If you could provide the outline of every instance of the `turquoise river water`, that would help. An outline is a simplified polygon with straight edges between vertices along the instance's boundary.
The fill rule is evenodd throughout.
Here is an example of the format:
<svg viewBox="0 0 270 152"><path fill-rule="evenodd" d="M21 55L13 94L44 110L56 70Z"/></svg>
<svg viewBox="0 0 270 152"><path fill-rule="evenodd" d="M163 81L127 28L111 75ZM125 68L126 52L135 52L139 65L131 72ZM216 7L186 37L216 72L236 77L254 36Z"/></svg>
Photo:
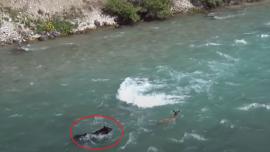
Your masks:
<svg viewBox="0 0 270 152"><path fill-rule="evenodd" d="M213 13L211 18L205 15L180 16L161 22L143 23L139 25L112 30L97 31L86 35L81 35L33 44L26 46L27 52L19 52L10 47L0 49L0 152L81 152L86 151L75 146L69 137L69 128L73 121L81 117L96 114L114 117L124 125L125 135L119 145L112 149L105 151L114 152L238 152L270 152L270 146L270 11L270 4L266 3L252 6L228 10L220 10ZM177 119L175 123L162 125L156 123L161 119L170 116L173 110L181 109L181 114ZM82 127L87 130L87 125L76 128L78 133ZM114 134L119 136L119 132Z"/></svg>

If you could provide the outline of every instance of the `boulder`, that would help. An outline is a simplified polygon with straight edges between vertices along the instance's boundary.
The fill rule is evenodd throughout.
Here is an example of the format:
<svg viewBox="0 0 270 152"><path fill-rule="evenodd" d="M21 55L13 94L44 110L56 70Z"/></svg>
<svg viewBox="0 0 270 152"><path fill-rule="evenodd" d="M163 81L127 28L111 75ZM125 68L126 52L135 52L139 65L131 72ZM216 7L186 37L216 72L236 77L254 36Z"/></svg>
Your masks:
<svg viewBox="0 0 270 152"><path fill-rule="evenodd" d="M192 9L194 9L194 7L192 3L188 0L172 0L172 6L171 11L172 9L173 13L183 13L187 12Z"/></svg>
<svg viewBox="0 0 270 152"><path fill-rule="evenodd" d="M101 23L97 20L95 20L94 23L96 27L100 27L101 25Z"/></svg>

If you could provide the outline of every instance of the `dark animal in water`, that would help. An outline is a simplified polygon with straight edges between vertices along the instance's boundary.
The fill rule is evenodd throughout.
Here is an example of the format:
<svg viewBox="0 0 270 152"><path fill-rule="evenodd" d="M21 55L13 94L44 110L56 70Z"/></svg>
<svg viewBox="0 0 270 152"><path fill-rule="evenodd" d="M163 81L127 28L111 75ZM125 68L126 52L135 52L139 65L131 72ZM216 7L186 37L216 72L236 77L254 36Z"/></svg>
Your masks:
<svg viewBox="0 0 270 152"><path fill-rule="evenodd" d="M78 143L83 144L91 142L93 142L97 141L100 136L102 138L107 136L112 130L112 128L104 126L102 126L104 127L92 133L88 133L80 134L73 136L73 139L78 142Z"/></svg>
<svg viewBox="0 0 270 152"><path fill-rule="evenodd" d="M176 121L176 119L180 112L180 110L177 111L173 110L173 115L170 117L163 119L159 121L159 124L169 124L177 122Z"/></svg>
<svg viewBox="0 0 270 152"><path fill-rule="evenodd" d="M92 133L92 134L97 135L105 135L109 134L112 130L112 128L104 126L102 126L104 127L100 129Z"/></svg>

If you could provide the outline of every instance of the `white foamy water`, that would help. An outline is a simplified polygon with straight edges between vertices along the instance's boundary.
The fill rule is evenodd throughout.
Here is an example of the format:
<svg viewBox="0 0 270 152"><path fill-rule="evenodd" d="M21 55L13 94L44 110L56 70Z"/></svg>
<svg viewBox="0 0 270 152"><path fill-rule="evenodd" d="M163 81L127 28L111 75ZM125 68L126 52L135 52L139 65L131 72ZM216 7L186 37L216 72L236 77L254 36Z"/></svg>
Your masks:
<svg viewBox="0 0 270 152"><path fill-rule="evenodd" d="M240 84L232 82L225 82L226 85L233 86L240 86Z"/></svg>
<svg viewBox="0 0 270 152"><path fill-rule="evenodd" d="M251 31L253 32L248 32L242 34L248 35L252 35L257 33L257 31Z"/></svg>
<svg viewBox="0 0 270 152"><path fill-rule="evenodd" d="M270 26L270 22L266 22L268 23L265 23L265 25Z"/></svg>
<svg viewBox="0 0 270 152"><path fill-rule="evenodd" d="M234 58L231 56L227 54L217 51L216 53L221 56L227 59L228 60L236 62L240 60L236 58Z"/></svg>
<svg viewBox="0 0 270 152"><path fill-rule="evenodd" d="M64 83L62 83L59 85L65 87L69 85L70 84Z"/></svg>
<svg viewBox="0 0 270 152"><path fill-rule="evenodd" d="M66 45L71 46L69 45L73 46L71 45L77 45L75 43L71 42L65 42L67 43L63 43L63 45Z"/></svg>
<svg viewBox="0 0 270 152"><path fill-rule="evenodd" d="M117 99L118 99L129 104L131 104L137 106L141 108L150 108L152 107L178 103L183 101L186 97L187 96L170 95L163 93L152 91L153 90L161 87L160 86L159 84L152 84L148 79L142 78L133 78L127 77L121 84L119 90L118 88Z"/></svg>
<svg viewBox="0 0 270 152"><path fill-rule="evenodd" d="M95 79L91 79L91 81L96 82L105 82L110 80L108 79L102 79L99 78Z"/></svg>
<svg viewBox="0 0 270 152"><path fill-rule="evenodd" d="M222 14L214 12L213 13L209 13L208 16L211 17L216 20L224 20L238 17L246 15L244 14L246 13L242 13L230 14Z"/></svg>
<svg viewBox="0 0 270 152"><path fill-rule="evenodd" d="M90 136L89 136L91 140L98 141L103 141L109 139L113 137L113 135L114 134L110 133L106 135L98 135L90 134Z"/></svg>
<svg viewBox="0 0 270 152"><path fill-rule="evenodd" d="M218 46L223 45L219 43L209 42L210 43L206 43L205 46Z"/></svg>
<svg viewBox="0 0 270 152"><path fill-rule="evenodd" d="M114 134L110 133L106 135L96 135L87 133L86 135L81 137L79 140L79 142L90 144L90 143L94 145L97 145L95 144L100 143L105 142L113 137L113 135Z"/></svg>
<svg viewBox="0 0 270 152"><path fill-rule="evenodd" d="M249 43L244 39L237 39L234 41L236 44L240 44L247 45Z"/></svg>
<svg viewBox="0 0 270 152"><path fill-rule="evenodd" d="M220 119L220 124L223 125L232 129L235 128L235 125L230 122L230 121L226 119L222 119L221 121Z"/></svg>
<svg viewBox="0 0 270 152"><path fill-rule="evenodd" d="M190 88L196 92L197 93L208 92L209 94L210 88L211 87L213 82L211 81L213 80L207 80L196 78L198 79L192 79L190 82L191 86L190 84Z"/></svg>
<svg viewBox="0 0 270 152"><path fill-rule="evenodd" d="M56 113L55 115L56 117L60 117L64 115L61 113Z"/></svg>
<svg viewBox="0 0 270 152"><path fill-rule="evenodd" d="M242 106L238 108L239 110L248 111L250 110L263 108L267 110L270 110L270 104L264 104L256 103L252 103L250 104L249 104Z"/></svg>
<svg viewBox="0 0 270 152"><path fill-rule="evenodd" d="M266 38L270 37L270 35L268 34L261 34L260 37L262 38Z"/></svg>
<svg viewBox="0 0 270 152"><path fill-rule="evenodd" d="M208 65L211 70L215 73L215 77L217 77L214 79L218 79L219 77L223 77L225 75L232 75L233 73L233 69L235 65L236 64L229 62L231 63L225 62L209 61L208 60Z"/></svg>
<svg viewBox="0 0 270 152"><path fill-rule="evenodd" d="M29 44L25 46L22 46L21 49L23 49L25 51L37 51L46 50L50 47L45 46L39 47L35 47Z"/></svg>
<svg viewBox="0 0 270 152"><path fill-rule="evenodd" d="M196 48L204 47L213 46L220 46L223 44L212 42L208 42L204 44L195 45L197 44L190 44L189 47Z"/></svg>
<svg viewBox="0 0 270 152"><path fill-rule="evenodd" d="M225 16L214 16L213 18L217 20L223 20L233 18L237 16L234 15L229 15Z"/></svg>
<svg viewBox="0 0 270 152"><path fill-rule="evenodd" d="M186 139L187 140L194 139L200 141L206 141L207 139L201 135L194 133L189 133L185 132L183 137L181 139L171 138L169 139L173 142L178 143L184 143Z"/></svg>
<svg viewBox="0 0 270 152"><path fill-rule="evenodd" d="M158 148L154 147L155 146L150 146L149 148L148 146L147 152L158 152Z"/></svg>
<svg viewBox="0 0 270 152"><path fill-rule="evenodd" d="M228 121L227 119L222 119L221 121L220 119L220 124L224 124L229 122Z"/></svg>
<svg viewBox="0 0 270 152"><path fill-rule="evenodd" d="M183 141L186 139L190 139L191 138L195 139L199 141L206 141L207 139L201 135L194 133L185 133L183 139L182 137Z"/></svg>
<svg viewBox="0 0 270 152"><path fill-rule="evenodd" d="M21 114L16 113L11 115L10 114L9 118L14 118L23 117L23 115Z"/></svg>
<svg viewBox="0 0 270 152"><path fill-rule="evenodd" d="M122 150L126 149L126 147L130 144L136 144L136 140L135 136L133 132L130 132L129 135L129 137L126 143L121 147L119 148Z"/></svg>
<svg viewBox="0 0 270 152"><path fill-rule="evenodd" d="M241 13L232 15L216 16L212 17L217 20L222 20L229 19L241 16L242 16L246 15L244 13Z"/></svg>
<svg viewBox="0 0 270 152"><path fill-rule="evenodd" d="M201 93L205 92L206 93L209 95L211 95L211 88L215 82L216 77L209 75L210 74L202 71L186 72L180 72L173 69L169 67L163 66L159 66L157 71L160 73L168 74L170 78L168 78L172 80L177 83L173 84L175 87L175 88L173 92L180 94L179 93L186 95L186 97L189 97L192 92L194 92L198 94Z"/></svg>

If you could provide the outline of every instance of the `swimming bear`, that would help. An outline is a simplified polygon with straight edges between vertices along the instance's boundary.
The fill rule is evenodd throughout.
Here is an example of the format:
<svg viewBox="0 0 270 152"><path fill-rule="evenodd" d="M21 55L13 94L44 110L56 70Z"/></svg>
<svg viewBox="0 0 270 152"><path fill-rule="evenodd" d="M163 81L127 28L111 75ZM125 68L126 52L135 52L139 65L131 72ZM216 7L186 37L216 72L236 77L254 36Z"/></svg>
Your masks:
<svg viewBox="0 0 270 152"><path fill-rule="evenodd" d="M108 136L113 129L109 127L105 126L102 126L104 127L92 133L88 133L80 134L73 136L73 139L79 143L82 144L90 143L94 143L100 141L101 141L108 138Z"/></svg>
<svg viewBox="0 0 270 152"><path fill-rule="evenodd" d="M112 128L104 126L102 126L104 127L98 130L91 134L98 135L105 135L109 134L112 130Z"/></svg>

